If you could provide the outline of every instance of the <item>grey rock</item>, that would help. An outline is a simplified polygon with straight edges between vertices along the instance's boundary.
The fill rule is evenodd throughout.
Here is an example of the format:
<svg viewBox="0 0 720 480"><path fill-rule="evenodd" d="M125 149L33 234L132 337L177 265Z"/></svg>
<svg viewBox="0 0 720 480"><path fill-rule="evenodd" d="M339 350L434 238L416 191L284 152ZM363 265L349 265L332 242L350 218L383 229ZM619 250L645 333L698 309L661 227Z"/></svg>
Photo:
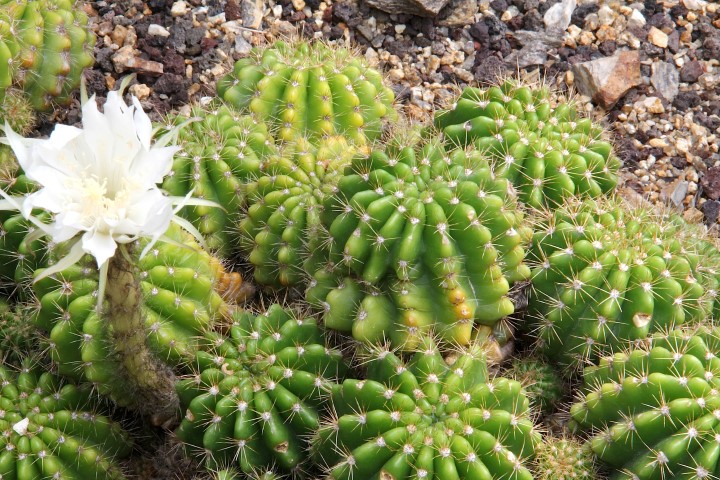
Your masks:
<svg viewBox="0 0 720 480"><path fill-rule="evenodd" d="M437 15L443 7L449 3L449 0L365 0L365 3L371 7L393 14L404 13L428 17L433 17Z"/></svg>
<svg viewBox="0 0 720 480"><path fill-rule="evenodd" d="M242 35L238 35L235 37L234 48L238 54L245 55L249 54L252 48L252 46Z"/></svg>
<svg viewBox="0 0 720 480"><path fill-rule="evenodd" d="M547 31L564 32L570 25L573 12L577 5L577 0L563 0L563 1L552 6L547 10L543 18L544 23Z"/></svg>
<svg viewBox="0 0 720 480"><path fill-rule="evenodd" d="M702 63L697 60L693 60L683 65L680 71L680 81L687 83L695 83L704 72L704 68Z"/></svg>
<svg viewBox="0 0 720 480"><path fill-rule="evenodd" d="M439 12L436 24L443 26L463 26L472 24L474 22L474 18L479 9L478 4L476 0L450 0L448 4Z"/></svg>
<svg viewBox="0 0 720 480"><path fill-rule="evenodd" d="M615 55L586 62L579 63L573 66L572 70L575 77L574 84L581 93L592 98L595 102L604 108L609 110L627 91L643 82L640 70L640 53L636 51L619 51Z"/></svg>
<svg viewBox="0 0 720 480"><path fill-rule="evenodd" d="M240 0L240 15L243 27L254 29L258 29L262 26L263 12L263 4L262 0Z"/></svg>
<svg viewBox="0 0 720 480"><path fill-rule="evenodd" d="M651 82L657 93L669 102L673 101L679 91L679 72L673 64L661 61L652 64L652 69Z"/></svg>
<svg viewBox="0 0 720 480"><path fill-rule="evenodd" d="M563 36L559 31L555 30L548 32L537 32L521 30L511 33L522 46L520 50L514 51L504 59L506 63L514 67L523 68L536 65L542 65L547 61L548 55L548 51L553 48L561 46L563 42Z"/></svg>

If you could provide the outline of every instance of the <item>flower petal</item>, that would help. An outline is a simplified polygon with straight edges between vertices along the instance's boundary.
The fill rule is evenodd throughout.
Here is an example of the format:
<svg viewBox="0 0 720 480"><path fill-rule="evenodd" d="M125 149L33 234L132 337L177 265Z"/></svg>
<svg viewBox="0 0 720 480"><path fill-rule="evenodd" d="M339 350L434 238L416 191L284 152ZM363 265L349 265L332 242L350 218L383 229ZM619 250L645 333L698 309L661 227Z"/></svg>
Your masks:
<svg viewBox="0 0 720 480"><path fill-rule="evenodd" d="M83 235L81 240L83 250L95 257L98 267L100 267L113 256L117 248L117 244L110 234L97 231L99 230L90 230Z"/></svg>

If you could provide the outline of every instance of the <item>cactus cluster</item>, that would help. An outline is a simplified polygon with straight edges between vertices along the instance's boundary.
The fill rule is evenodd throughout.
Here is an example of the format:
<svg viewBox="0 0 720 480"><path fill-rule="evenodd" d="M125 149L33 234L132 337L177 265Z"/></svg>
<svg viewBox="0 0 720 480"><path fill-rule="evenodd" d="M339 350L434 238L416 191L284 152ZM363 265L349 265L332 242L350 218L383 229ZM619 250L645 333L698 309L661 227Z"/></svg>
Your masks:
<svg viewBox="0 0 720 480"><path fill-rule="evenodd" d="M330 137L318 142L311 142L303 138L299 138L283 147L277 156L268 156L260 165L261 174L246 185L248 205L238 226L240 250L245 254L254 267L254 278L260 284L276 286L300 286L308 279L303 267L304 261L312 252L321 247L324 240L321 217L326 199L337 191L337 183L356 150L342 137Z"/></svg>
<svg viewBox="0 0 720 480"><path fill-rule="evenodd" d="M327 346L322 332L313 319L299 317L275 304L263 314L237 313L227 335L209 332L204 336L206 344L195 356L196 374L178 382L177 389L185 416L176 432L178 438L187 444L189 451L199 451L208 468L223 468L233 465L246 474L253 474L263 469L300 475L306 466L306 440L319 426L319 410L335 382L344 375L347 368L341 352ZM271 473L259 478L273 478Z"/></svg>
<svg viewBox="0 0 720 480"><path fill-rule="evenodd" d="M451 478L479 479L500 478L529 480L533 478L525 461L532 456L540 437L528 415L528 401L519 382L503 378L489 378L483 352L473 347L459 353L453 364L447 364L433 342L425 339L408 363L391 350L379 347L366 362L367 374L364 380L349 379L334 388L332 398L335 411L332 420L320 428L313 444L314 456L327 466L328 477L333 479L384 478L399 480L415 478L441 480Z"/></svg>
<svg viewBox="0 0 720 480"><path fill-rule="evenodd" d="M27 361L16 375L0 365L0 402L2 414L0 418L0 450L0 477L19 480L86 479L108 480L125 478L114 459L129 455L132 446L129 436L121 427L100 412L92 389L63 383L58 377L33 367Z"/></svg>
<svg viewBox="0 0 720 480"><path fill-rule="evenodd" d="M580 118L572 101L560 101L553 105L547 87L534 88L516 81L508 80L501 84L484 89L467 87L451 109L439 112L434 118L436 127L440 129L448 142L455 145L474 145L492 158L497 173L511 181L518 188L520 200L537 209L547 205L560 205L571 195L598 197L611 191L617 184L618 158L613 155L611 144L601 139L602 131L590 118Z"/></svg>
<svg viewBox="0 0 720 480"><path fill-rule="evenodd" d="M142 305L139 325L128 312L123 312L124 318L110 318L116 312L109 308L98 311L98 272L94 259L88 256L75 265L35 282L33 286L39 305L34 317L34 323L49 334L51 359L57 364L60 373L72 378L93 382L101 393L109 395L119 404L139 408L148 407L137 391L137 375L155 375L159 372L143 371L140 349L147 343L151 352L163 362L174 366L187 362L195 352L198 341L197 337L209 327L223 311L223 301L213 287L213 264L209 255L200 249L188 235L175 227L167 233L174 243L158 241L143 259L136 261L136 271L130 273L138 283L142 298L134 298L135 292L131 289L123 293L122 303L138 302ZM123 352L129 355L126 365L118 356L124 357ZM51 252L51 256L60 252Z"/></svg>
<svg viewBox="0 0 720 480"><path fill-rule="evenodd" d="M682 225L659 214L651 207L633 204L617 198L590 200L570 199L562 206L541 216L536 227L529 259L537 266L533 271L529 315L540 342L540 350L554 361L574 367L607 353L622 349L627 342L646 338L647 334L702 320L714 300L705 290L708 264L702 270L697 267L708 259L699 255L684 235Z"/></svg>
<svg viewBox="0 0 720 480"><path fill-rule="evenodd" d="M535 480L595 480L599 477L593 455L588 444L569 437L552 437L546 436L536 449L536 456L534 461L533 470Z"/></svg>
<svg viewBox="0 0 720 480"><path fill-rule="evenodd" d="M270 46L253 49L247 57L237 61L232 72L218 81L217 90L220 97L238 109L248 110L277 129L277 138L284 141L292 141L299 136L318 137L343 135L353 142L360 144L380 138L384 122L397 119L397 114L393 107L394 93L384 84L380 73L369 67L363 58L353 55L350 50L335 48L320 42L311 43L279 41Z"/></svg>
<svg viewBox="0 0 720 480"><path fill-rule="evenodd" d="M3 101L7 89L14 85L25 91L28 99L37 110L44 111L49 110L53 103L64 103L68 101L72 92L79 86L83 70L93 64L93 51L95 37L88 27L88 18L82 9L76 8L73 0L32 0L19 2L11 0L2 0L0 4L0 105Z"/></svg>
<svg viewBox="0 0 720 480"><path fill-rule="evenodd" d="M602 358L597 365L585 368L582 395L571 408L572 428L592 432L590 445L600 460L614 469L611 480L628 479L646 480L659 478L688 479L710 479L720 474L720 439L717 432L720 403L718 388L720 369L720 330L702 327L696 330L686 328L652 336L644 346Z"/></svg>
<svg viewBox="0 0 720 480"><path fill-rule="evenodd" d="M39 338L35 327L31 321L33 306L18 304L12 305L2 299L0 303L0 364L7 365L18 365L24 358L36 356L39 351Z"/></svg>
<svg viewBox="0 0 720 480"><path fill-rule="evenodd" d="M338 190L325 203L321 218L327 229L326 247L316 251L306 264L306 270L315 273L306 295L310 303L324 310L324 322L327 327L352 332L354 338L368 343L390 339L397 346L413 349L421 335L433 329L448 341L466 345L471 341L474 321L491 329L515 308L507 295L512 282L528 278L530 270L523 262L529 231L522 222L523 214L517 207L512 189L506 181L493 175L484 157L478 151L457 149L448 151L434 142L413 147L405 147L395 152L378 150L356 156L338 183Z"/></svg>
<svg viewBox="0 0 720 480"><path fill-rule="evenodd" d="M505 373L508 377L520 382L524 388L529 399L531 408L543 415L550 414L558 407L558 403L562 401L564 390L563 379L554 368L548 362L538 358L528 357L514 359Z"/></svg>

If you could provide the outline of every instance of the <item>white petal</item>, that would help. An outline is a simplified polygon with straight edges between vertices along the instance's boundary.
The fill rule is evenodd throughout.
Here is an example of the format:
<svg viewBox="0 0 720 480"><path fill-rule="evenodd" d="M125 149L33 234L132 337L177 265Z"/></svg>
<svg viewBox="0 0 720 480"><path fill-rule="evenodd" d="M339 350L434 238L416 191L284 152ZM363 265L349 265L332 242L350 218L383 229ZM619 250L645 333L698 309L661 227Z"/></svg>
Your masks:
<svg viewBox="0 0 720 480"><path fill-rule="evenodd" d="M98 232L97 230L92 230L85 233L82 237L82 247L84 251L94 256L99 268L112 257L118 246L110 234Z"/></svg>
<svg viewBox="0 0 720 480"><path fill-rule="evenodd" d="M28 148L23 137L13 131L9 124L6 120L5 128L4 129L8 143L16 157L23 170L27 172L29 164L29 159L30 157Z"/></svg>
<svg viewBox="0 0 720 480"><path fill-rule="evenodd" d="M139 101L135 96L132 96L132 101L135 107L134 116L134 121L137 135L144 149L149 150L151 146L150 143L152 135L152 124L147 114L146 114Z"/></svg>
<svg viewBox="0 0 720 480"><path fill-rule="evenodd" d="M148 151L140 152L134 160L130 169L131 174L148 182L148 184L160 184L172 169L174 155L182 148L174 145L173 147L154 148Z"/></svg>
<svg viewBox="0 0 720 480"><path fill-rule="evenodd" d="M25 418L12 425L12 429L18 434L21 435L25 435L27 432L30 421L29 418Z"/></svg>

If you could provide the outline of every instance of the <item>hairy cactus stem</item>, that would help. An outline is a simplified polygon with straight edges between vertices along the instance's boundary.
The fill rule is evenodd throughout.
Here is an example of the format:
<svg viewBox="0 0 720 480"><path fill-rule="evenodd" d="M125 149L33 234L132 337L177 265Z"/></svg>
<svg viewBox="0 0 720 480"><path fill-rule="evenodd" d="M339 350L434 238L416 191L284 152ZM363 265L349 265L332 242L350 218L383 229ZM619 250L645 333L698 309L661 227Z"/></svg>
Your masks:
<svg viewBox="0 0 720 480"><path fill-rule="evenodd" d="M131 260L130 254L123 244L109 261L105 297L106 301L104 315L110 326L111 341L123 370L120 375L125 378L131 389L127 394L136 410L152 416L153 423L158 425L173 422L179 410L179 399L175 390L175 376L171 369L155 358L146 342L145 320L143 310L143 293L137 269Z"/></svg>

